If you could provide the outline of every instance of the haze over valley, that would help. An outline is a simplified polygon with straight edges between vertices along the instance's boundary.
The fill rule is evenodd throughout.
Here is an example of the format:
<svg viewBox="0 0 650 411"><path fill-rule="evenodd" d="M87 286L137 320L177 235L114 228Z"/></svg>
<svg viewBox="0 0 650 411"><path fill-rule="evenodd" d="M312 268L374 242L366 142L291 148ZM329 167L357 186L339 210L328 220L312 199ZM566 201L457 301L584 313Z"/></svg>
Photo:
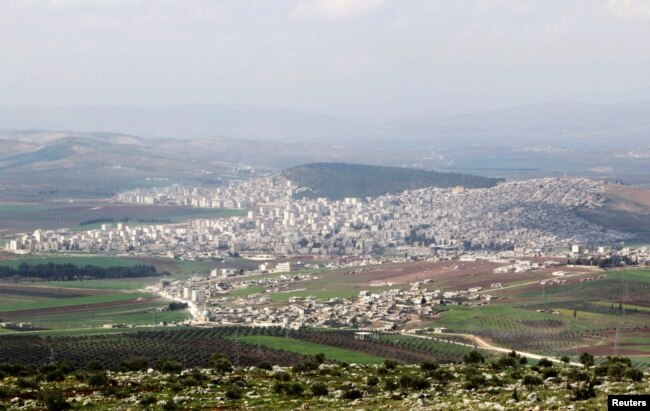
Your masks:
<svg viewBox="0 0 650 411"><path fill-rule="evenodd" d="M618 409L614 403L646 402L650 386L650 11L647 0L412 0L142 1L0 1L0 387L0 410L295 410L587 410Z"/></svg>

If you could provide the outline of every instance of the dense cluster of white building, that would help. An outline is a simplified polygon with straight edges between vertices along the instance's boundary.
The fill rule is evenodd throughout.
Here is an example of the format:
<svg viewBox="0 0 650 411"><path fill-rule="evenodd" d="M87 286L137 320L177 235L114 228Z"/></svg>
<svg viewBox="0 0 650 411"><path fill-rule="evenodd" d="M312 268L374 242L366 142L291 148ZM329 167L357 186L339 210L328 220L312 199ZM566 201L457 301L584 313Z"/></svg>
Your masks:
<svg viewBox="0 0 650 411"><path fill-rule="evenodd" d="M441 250L456 249L510 249L517 247L537 251L549 246L590 243L608 243L629 238L629 234L605 229L579 217L574 210L579 207L602 207L604 184L593 180L577 178L539 179L504 183L488 189L428 188L372 198L347 198L341 201L325 199L293 199L294 194L301 189L280 177L270 177L230 184L229 188L205 190L175 186L170 188L141 190L121 195L123 201L135 200L147 203L168 202L213 207L243 207L249 209L248 216L217 219L199 219L177 224L132 227L124 224L104 225L100 229L77 232L64 229L24 233L6 244L8 251L59 251L125 253L141 255L157 255L189 259L221 257L228 253L247 251L280 255L336 255L403 254L428 256Z"/></svg>
<svg viewBox="0 0 650 411"><path fill-rule="evenodd" d="M228 187L188 187L180 185L174 185L166 187L140 188L118 194L117 200L128 203L151 205L156 205L160 204L211 208L248 209L264 203L272 203L289 198L296 192L296 186L291 182L279 176L268 177L243 181L230 181Z"/></svg>
<svg viewBox="0 0 650 411"><path fill-rule="evenodd" d="M157 286L149 287L151 291L169 298L186 301L191 305L195 315L198 319L220 325L243 325L259 327L278 326L285 328L316 327L343 327L372 328L390 330L396 329L409 321L431 319L441 310L440 305L451 304L484 304L494 298L488 294L481 293L481 287L454 291L432 290L427 285L430 280L412 283L409 290L392 289L378 292L362 291L357 298L332 298L328 300L320 300L310 296L304 297L292 297L287 304L268 304L270 294L276 293L297 282L315 280L317 276L310 274L296 274L258 280L237 282L234 287L253 287L263 285L266 291L239 298L234 302L232 298L224 297L224 292L231 286L200 278L183 281L164 280Z"/></svg>

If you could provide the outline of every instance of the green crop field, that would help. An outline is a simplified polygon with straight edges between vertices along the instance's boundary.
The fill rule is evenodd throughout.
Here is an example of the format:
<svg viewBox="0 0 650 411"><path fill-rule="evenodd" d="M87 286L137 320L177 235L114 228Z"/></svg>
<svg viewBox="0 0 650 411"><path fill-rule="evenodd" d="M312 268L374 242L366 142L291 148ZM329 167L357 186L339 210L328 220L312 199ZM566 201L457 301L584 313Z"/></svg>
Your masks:
<svg viewBox="0 0 650 411"><path fill-rule="evenodd" d="M252 294L263 293L265 292L266 288L263 286L254 286L250 287L232 290L227 293L229 296L236 297L245 297Z"/></svg>
<svg viewBox="0 0 650 411"><path fill-rule="evenodd" d="M60 298L46 299L35 302L19 302L8 304L0 305L0 313L4 312L26 310L55 308L73 306L106 303L120 301L124 301L135 300L139 298L149 298L153 295L137 292L127 293L104 294L80 297L68 298Z"/></svg>
<svg viewBox="0 0 650 411"><path fill-rule="evenodd" d="M58 205L41 204L27 203L7 203L3 204L0 204L0 213L4 212L7 213L9 212L14 213L27 213L44 210L55 208L61 208L66 206L62 204Z"/></svg>
<svg viewBox="0 0 650 411"><path fill-rule="evenodd" d="M271 336L243 336L234 338L252 344L259 344L269 348L295 352L305 355L315 355L319 353L325 354L326 358L350 363L367 364L377 364L383 362L383 358L346 349L331 347L326 345L308 342L291 338Z"/></svg>
<svg viewBox="0 0 650 411"><path fill-rule="evenodd" d="M39 315L38 318L17 316L11 319L15 322L22 321L36 323L40 327L52 329L85 328L100 327L107 324L150 325L163 322L176 322L183 321L191 317L188 310L167 311L159 312L158 309L165 305L158 302L159 303L148 303L138 304L109 308L103 308L95 310L78 312L72 314L49 314Z"/></svg>
<svg viewBox="0 0 650 411"><path fill-rule="evenodd" d="M150 285L156 284L159 280L157 277L142 277L140 278L118 279L94 280L59 281L40 282L36 284L39 286L52 287L60 287L80 289L115 290L125 290L129 291L142 289Z"/></svg>

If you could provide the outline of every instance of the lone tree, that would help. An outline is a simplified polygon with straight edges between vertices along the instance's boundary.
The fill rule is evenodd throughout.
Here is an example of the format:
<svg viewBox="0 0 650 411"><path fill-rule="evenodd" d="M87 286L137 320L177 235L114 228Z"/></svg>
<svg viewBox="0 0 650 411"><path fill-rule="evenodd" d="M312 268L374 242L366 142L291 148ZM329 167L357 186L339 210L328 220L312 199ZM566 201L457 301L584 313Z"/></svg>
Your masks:
<svg viewBox="0 0 650 411"><path fill-rule="evenodd" d="M589 368L595 364L594 356L586 352L584 352L579 358L580 363L582 363L585 367Z"/></svg>

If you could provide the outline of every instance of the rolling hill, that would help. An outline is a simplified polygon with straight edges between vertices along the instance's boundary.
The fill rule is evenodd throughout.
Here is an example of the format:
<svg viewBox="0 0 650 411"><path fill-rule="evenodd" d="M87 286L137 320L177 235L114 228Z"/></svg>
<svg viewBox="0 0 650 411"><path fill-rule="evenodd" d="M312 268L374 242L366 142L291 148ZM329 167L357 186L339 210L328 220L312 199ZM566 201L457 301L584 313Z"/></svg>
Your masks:
<svg viewBox="0 0 650 411"><path fill-rule="evenodd" d="M282 175L304 189L295 196L312 198L325 197L335 200L351 197L375 197L380 195L433 186L445 188L459 186L470 188L480 188L491 187L497 184L501 179L456 173L445 173L405 168L339 163L311 163L287 169L283 171Z"/></svg>

